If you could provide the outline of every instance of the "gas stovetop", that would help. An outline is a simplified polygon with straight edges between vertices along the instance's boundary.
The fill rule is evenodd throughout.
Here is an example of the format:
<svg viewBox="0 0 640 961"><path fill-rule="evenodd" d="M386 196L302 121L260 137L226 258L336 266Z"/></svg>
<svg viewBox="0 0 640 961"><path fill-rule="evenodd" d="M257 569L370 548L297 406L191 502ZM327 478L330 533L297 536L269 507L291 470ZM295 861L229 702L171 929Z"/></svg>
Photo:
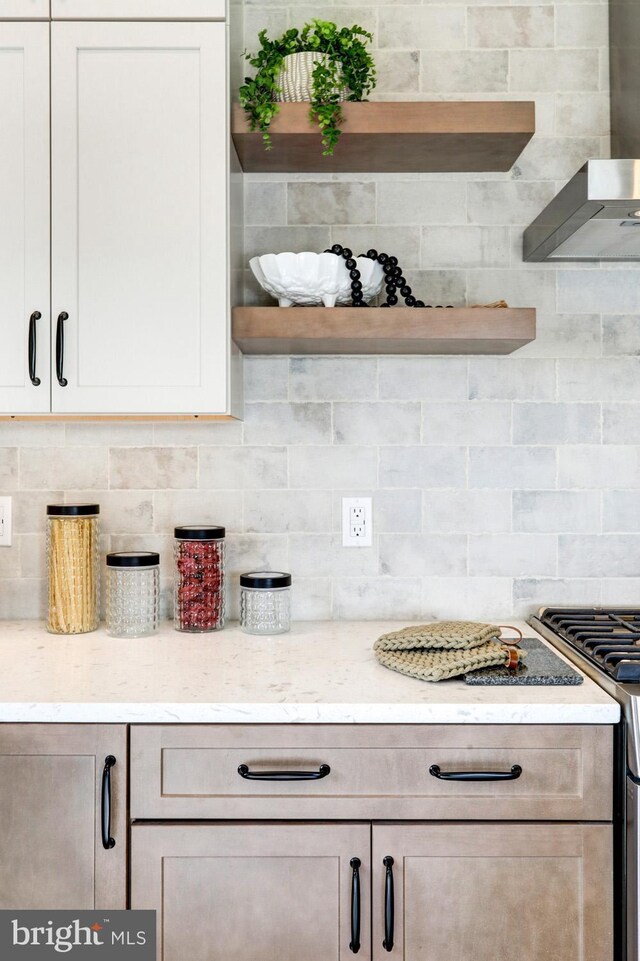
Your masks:
<svg viewBox="0 0 640 961"><path fill-rule="evenodd" d="M558 637L562 638L570 647L580 652L583 657L618 682L635 684L640 683L640 609L628 608L613 608L609 609L591 608L580 609L544 608L532 622L537 621Z"/></svg>

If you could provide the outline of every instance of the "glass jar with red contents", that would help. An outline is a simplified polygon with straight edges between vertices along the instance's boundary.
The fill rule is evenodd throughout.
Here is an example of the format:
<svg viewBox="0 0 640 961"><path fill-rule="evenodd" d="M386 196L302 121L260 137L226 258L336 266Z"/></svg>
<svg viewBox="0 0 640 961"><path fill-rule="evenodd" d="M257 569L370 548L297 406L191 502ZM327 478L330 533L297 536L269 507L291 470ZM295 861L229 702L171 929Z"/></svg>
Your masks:
<svg viewBox="0 0 640 961"><path fill-rule="evenodd" d="M174 531L175 540L174 553L175 564L174 585L174 626L177 631L201 633L223 629L225 612L224 589L225 528L216 526L190 525L177 527Z"/></svg>

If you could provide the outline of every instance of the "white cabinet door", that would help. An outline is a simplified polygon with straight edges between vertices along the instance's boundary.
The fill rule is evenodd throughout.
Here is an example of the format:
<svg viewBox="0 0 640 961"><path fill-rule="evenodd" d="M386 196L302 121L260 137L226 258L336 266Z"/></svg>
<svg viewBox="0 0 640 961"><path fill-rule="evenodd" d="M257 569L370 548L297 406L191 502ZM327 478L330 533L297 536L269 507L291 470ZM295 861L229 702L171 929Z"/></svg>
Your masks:
<svg viewBox="0 0 640 961"><path fill-rule="evenodd" d="M225 0L52 0L52 18L57 19L143 19L159 19L164 18L187 19L225 19Z"/></svg>
<svg viewBox="0 0 640 961"><path fill-rule="evenodd" d="M43 412L50 410L49 368L49 74L49 25L45 23L4 23L0 25L0 413ZM31 326L33 339L32 382L29 369L29 330Z"/></svg>
<svg viewBox="0 0 640 961"><path fill-rule="evenodd" d="M227 277L227 96L225 82L225 25L221 23L77 23L52 23L52 335L64 335L64 350L52 350L52 411L59 413L225 413L227 409L227 370L229 335Z"/></svg>
<svg viewBox="0 0 640 961"><path fill-rule="evenodd" d="M49 7L49 0L0 0L0 19L7 18L24 20L31 19L48 19L50 14Z"/></svg>

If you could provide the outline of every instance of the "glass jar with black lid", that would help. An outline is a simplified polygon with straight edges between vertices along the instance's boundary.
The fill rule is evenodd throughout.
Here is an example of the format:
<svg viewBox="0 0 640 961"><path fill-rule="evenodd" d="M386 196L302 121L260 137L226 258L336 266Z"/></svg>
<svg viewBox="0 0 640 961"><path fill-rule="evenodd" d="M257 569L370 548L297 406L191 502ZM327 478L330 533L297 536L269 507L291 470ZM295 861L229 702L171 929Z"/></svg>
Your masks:
<svg viewBox="0 0 640 961"><path fill-rule="evenodd" d="M56 634L77 634L96 630L99 623L99 518L100 508L98 504L47 504L46 544L48 579L48 604L47 631Z"/></svg>
<svg viewBox="0 0 640 961"><path fill-rule="evenodd" d="M255 571L240 575L241 596L240 601L240 627L246 634L271 635L284 633L290 630L290 614L291 574L284 572Z"/></svg>
<svg viewBox="0 0 640 961"><path fill-rule="evenodd" d="M157 632L159 616L159 554L151 551L110 552L106 558L107 573L106 580L106 628L108 634L115 637L132 638L147 636Z"/></svg>
<svg viewBox="0 0 640 961"><path fill-rule="evenodd" d="M225 527L201 524L179 526L174 529L174 626L177 631L200 633L219 630L224 627L225 615L224 574L225 548Z"/></svg>

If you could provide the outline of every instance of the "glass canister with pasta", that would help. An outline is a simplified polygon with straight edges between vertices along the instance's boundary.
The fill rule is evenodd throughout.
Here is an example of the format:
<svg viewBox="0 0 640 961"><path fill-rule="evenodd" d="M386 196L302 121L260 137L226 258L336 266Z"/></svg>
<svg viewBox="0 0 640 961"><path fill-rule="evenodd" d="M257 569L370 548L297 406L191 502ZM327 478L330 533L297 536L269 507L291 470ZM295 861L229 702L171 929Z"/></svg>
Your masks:
<svg viewBox="0 0 640 961"><path fill-rule="evenodd" d="M56 634L77 634L97 630L99 621L99 504L72 504L68 505L47 505L48 612L47 631Z"/></svg>

